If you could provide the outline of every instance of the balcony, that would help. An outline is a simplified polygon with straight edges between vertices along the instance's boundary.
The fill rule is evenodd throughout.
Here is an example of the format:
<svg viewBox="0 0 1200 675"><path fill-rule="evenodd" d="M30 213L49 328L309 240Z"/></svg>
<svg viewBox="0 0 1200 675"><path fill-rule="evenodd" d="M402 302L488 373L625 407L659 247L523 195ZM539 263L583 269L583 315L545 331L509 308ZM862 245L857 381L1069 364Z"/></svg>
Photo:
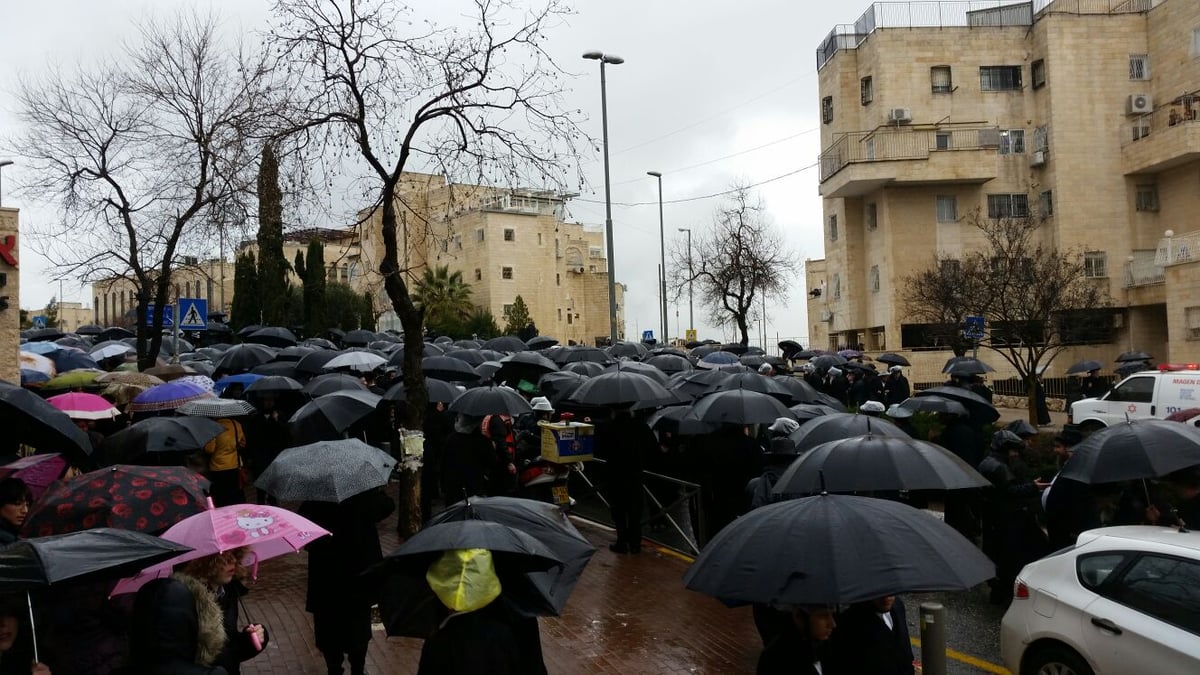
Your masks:
<svg viewBox="0 0 1200 675"><path fill-rule="evenodd" d="M1200 160L1200 97L1193 99L1189 97L1185 103L1178 102L1163 106L1151 113L1134 118L1128 129L1122 149L1124 174L1128 175L1157 173L1181 165Z"/></svg>
<svg viewBox="0 0 1200 675"><path fill-rule="evenodd" d="M820 192L824 197L835 198L859 196L889 185L981 184L996 177L996 151L1000 141L1000 133L997 127L919 127L900 126L840 134L819 158Z"/></svg>
<svg viewBox="0 0 1200 675"><path fill-rule="evenodd" d="M1124 287L1128 289L1165 283L1165 271L1162 265L1157 262L1157 251L1139 250L1134 250L1126 263L1125 283Z"/></svg>
<svg viewBox="0 0 1200 675"><path fill-rule="evenodd" d="M1200 231L1195 231L1180 235L1175 235L1169 230L1167 236L1161 239L1156 252L1155 263L1160 266L1164 267L1200 261Z"/></svg>

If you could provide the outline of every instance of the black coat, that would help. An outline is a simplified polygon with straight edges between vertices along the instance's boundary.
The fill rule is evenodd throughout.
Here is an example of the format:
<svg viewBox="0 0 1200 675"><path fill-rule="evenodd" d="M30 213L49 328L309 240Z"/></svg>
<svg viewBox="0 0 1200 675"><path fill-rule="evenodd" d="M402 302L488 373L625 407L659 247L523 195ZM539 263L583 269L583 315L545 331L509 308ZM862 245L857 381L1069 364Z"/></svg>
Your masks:
<svg viewBox="0 0 1200 675"><path fill-rule="evenodd" d="M243 630L244 626L239 625L239 599L249 591L240 581L236 580L225 586L217 602L222 611L225 632L227 637L224 649L214 664L225 668L229 675L240 675L240 662L251 659L261 653L254 646L248 633ZM264 625L264 638L261 646L265 648L270 639L269 633Z"/></svg>
<svg viewBox="0 0 1200 675"><path fill-rule="evenodd" d="M525 675L530 671L523 670L520 650L511 620L512 616L501 601L496 601L482 609L472 612L456 614L447 618L433 635L425 640L422 650L417 675Z"/></svg>
<svg viewBox="0 0 1200 675"><path fill-rule="evenodd" d="M448 436L442 449L441 466L441 485L443 495L447 503L455 503L462 500L465 496L475 496L488 495L494 466L495 449L491 442L479 432L464 433L456 431Z"/></svg>
<svg viewBox="0 0 1200 675"><path fill-rule="evenodd" d="M19 530L6 520L0 518L0 546L3 546L18 542L19 537Z"/></svg>
<svg viewBox="0 0 1200 675"><path fill-rule="evenodd" d="M195 663L200 632L220 631L220 626L201 626L195 597L185 584L174 578L152 580L140 589L136 598L129 636L131 652L129 665L118 672L122 675L228 675L226 670L218 665L205 666Z"/></svg>
<svg viewBox="0 0 1200 675"><path fill-rule="evenodd" d="M597 456L607 461L608 481L610 485L639 490L642 482L642 472L648 459L658 452L658 442L656 436L642 420L631 418L620 418L599 423L595 430L595 450Z"/></svg>
<svg viewBox="0 0 1200 675"><path fill-rule="evenodd" d="M1055 478L1046 498L1045 509L1046 522L1050 550L1056 550L1074 545L1079 533L1083 531L1101 526L1099 515L1089 486L1079 481L1061 476Z"/></svg>
<svg viewBox="0 0 1200 675"><path fill-rule="evenodd" d="M766 645L761 654L757 664L756 675L817 675L818 671L813 664L820 660L823 675L836 675L831 668L828 651L825 645L817 647L792 624L787 627Z"/></svg>
<svg viewBox="0 0 1200 675"><path fill-rule="evenodd" d="M905 606L898 597L889 613L894 627L889 629L872 603L857 603L839 615L831 640L831 651L832 671L838 673L852 673L856 675L913 675L915 671L913 663L914 659L906 618Z"/></svg>
<svg viewBox="0 0 1200 675"><path fill-rule="evenodd" d="M961 418L957 418L944 428L941 435L937 440L938 444L952 452L973 467L978 465L984 458L983 446L977 434L967 421Z"/></svg>
<svg viewBox="0 0 1200 675"><path fill-rule="evenodd" d="M367 587L360 575L366 568L382 560L382 553L376 524L389 516L395 508L394 502L382 491L373 490L351 497L339 504L324 502L304 502L298 512L329 531L331 536L318 538L307 546L308 562L308 574L306 610L310 612L334 612L371 604L375 601L374 592Z"/></svg>
<svg viewBox="0 0 1200 675"><path fill-rule="evenodd" d="M905 376L901 374L891 375L884 379L885 397L885 403L888 405L898 404L910 397L911 391L909 381Z"/></svg>

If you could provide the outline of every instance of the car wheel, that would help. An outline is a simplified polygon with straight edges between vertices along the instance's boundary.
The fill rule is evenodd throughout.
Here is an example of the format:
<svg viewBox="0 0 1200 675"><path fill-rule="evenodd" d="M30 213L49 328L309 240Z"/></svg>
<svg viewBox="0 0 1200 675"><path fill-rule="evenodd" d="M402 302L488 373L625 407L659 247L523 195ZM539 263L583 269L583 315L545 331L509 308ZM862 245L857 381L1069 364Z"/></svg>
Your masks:
<svg viewBox="0 0 1200 675"><path fill-rule="evenodd" d="M1038 650L1027 659L1022 670L1022 675L1094 675L1093 671L1084 659L1075 652L1068 648L1060 646L1048 646Z"/></svg>

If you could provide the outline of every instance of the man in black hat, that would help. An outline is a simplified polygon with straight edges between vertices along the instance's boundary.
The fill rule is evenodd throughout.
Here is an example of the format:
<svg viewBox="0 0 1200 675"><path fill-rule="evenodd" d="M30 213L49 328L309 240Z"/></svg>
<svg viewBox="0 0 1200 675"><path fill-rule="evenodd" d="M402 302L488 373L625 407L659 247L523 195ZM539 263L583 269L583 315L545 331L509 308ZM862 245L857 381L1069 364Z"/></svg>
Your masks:
<svg viewBox="0 0 1200 675"><path fill-rule="evenodd" d="M1088 485L1056 474L1041 497L1046 517L1047 529L1051 550L1057 550L1074 544L1079 532L1101 526L1093 495ZM1068 425L1054 440L1054 451L1057 456L1060 470L1070 458L1074 447L1084 439L1076 427Z"/></svg>
<svg viewBox="0 0 1200 675"><path fill-rule="evenodd" d="M993 486L984 489L981 512L982 517L983 551L996 564L996 578L991 583L991 603L1005 606L1011 601L1014 581L1021 568L1046 553L1046 538L1038 525L1036 515L1038 491L1046 488L1048 483L1018 480L1010 468L1010 456L1024 448L1026 443L1018 436L1006 429L993 433L989 454L978 466L978 470Z"/></svg>
<svg viewBox="0 0 1200 675"><path fill-rule="evenodd" d="M1107 381L1099 376L1099 369L1094 369L1087 372L1086 376L1080 380L1080 389L1079 393L1081 398L1098 398L1106 393L1109 387Z"/></svg>

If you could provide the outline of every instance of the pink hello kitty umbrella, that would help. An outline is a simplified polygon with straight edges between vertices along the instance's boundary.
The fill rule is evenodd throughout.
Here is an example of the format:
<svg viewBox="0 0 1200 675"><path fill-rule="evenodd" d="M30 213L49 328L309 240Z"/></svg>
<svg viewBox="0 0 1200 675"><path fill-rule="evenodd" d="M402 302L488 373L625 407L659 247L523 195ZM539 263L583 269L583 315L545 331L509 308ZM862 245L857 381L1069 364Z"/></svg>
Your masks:
<svg viewBox="0 0 1200 675"><path fill-rule="evenodd" d="M134 576L120 581L114 589L112 595L134 592L150 580L170 576L172 568L185 562L245 546L249 548L254 558L255 575L258 562L289 553L297 552L309 543L329 532L295 513L279 507L247 504L238 504L207 510L184 519L164 532L162 538L191 547L193 551L143 570Z"/></svg>

